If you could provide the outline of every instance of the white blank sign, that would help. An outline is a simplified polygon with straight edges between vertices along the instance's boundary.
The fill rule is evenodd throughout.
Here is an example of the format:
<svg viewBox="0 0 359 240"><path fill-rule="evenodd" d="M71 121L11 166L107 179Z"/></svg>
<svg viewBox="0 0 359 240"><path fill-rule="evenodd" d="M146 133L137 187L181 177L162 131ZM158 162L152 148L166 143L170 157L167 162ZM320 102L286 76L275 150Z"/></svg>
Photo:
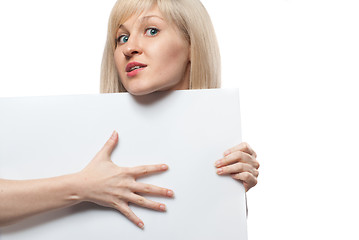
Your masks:
<svg viewBox="0 0 359 240"><path fill-rule="evenodd" d="M112 156L112 161L121 166L132 166L163 163L169 165L169 171L139 179L141 181L173 189L176 196L172 199L148 196L148 198L165 203L167 207L167 213L159 212L131 205L132 210L145 222L145 229L141 230L115 210L98 206L91 203L84 203L65 209L56 210L28 218L13 225L0 228L0 240L57 239L129 239L133 240L152 239L200 239L215 240L228 238L242 240L247 239L245 192L242 184L228 176L218 176L215 171L214 162L222 157L223 151L241 142L239 99L238 89L213 90L187 90L156 93L140 97L135 97L127 93L86 95L9 98L0 98L0 178L13 179L26 179L50 177L79 171L86 166L115 130L119 133L119 142Z"/></svg>

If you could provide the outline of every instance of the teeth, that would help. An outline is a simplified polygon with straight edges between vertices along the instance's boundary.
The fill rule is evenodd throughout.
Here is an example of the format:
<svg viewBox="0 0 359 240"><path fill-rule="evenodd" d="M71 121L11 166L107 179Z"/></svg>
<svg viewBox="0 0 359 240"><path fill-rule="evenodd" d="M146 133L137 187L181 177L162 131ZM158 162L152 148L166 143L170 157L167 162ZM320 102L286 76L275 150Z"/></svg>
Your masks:
<svg viewBox="0 0 359 240"><path fill-rule="evenodd" d="M129 70L131 71L141 68L140 66L136 66L134 67L133 67Z"/></svg>

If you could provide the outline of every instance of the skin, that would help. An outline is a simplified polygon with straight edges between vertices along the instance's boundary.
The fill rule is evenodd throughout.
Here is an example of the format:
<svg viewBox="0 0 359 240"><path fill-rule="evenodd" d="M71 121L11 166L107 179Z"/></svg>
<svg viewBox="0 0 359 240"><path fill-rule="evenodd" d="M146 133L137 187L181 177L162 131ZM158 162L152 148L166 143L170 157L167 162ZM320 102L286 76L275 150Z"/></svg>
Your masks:
<svg viewBox="0 0 359 240"><path fill-rule="evenodd" d="M223 157L214 163L216 168L217 174L222 175L230 175L234 179L242 181L246 191L253 187L257 184L257 178L259 174L258 169L260 165L256 159L257 155L247 142L242 142L242 143L231 148L227 150L223 153Z"/></svg>
<svg viewBox="0 0 359 240"><path fill-rule="evenodd" d="M169 24L164 18L159 10L156 7L137 16L132 16L124 23L120 27L117 33L117 46L115 50L114 57L117 69L122 83L128 92L134 95L143 95L158 91L188 89L189 85L190 55L190 49L189 44L175 25ZM128 76L126 70L126 65L132 62L138 62L148 65L135 76Z"/></svg>
<svg viewBox="0 0 359 240"><path fill-rule="evenodd" d="M144 227L143 221L133 213L128 204L131 203L158 211L166 211L166 206L161 203L152 201L140 195L144 193L166 197L174 197L174 192L169 189L135 181L139 178L147 175L166 171L169 167L165 164L161 164L132 167L121 167L114 164L111 159L111 155L118 142L118 134L114 131L103 147L82 171L72 174L52 178L33 180L10 180L0 179L0 226L8 225L30 216L51 210L67 207L83 202L92 202L102 206L114 208L119 211L140 228ZM176 26L169 24L156 7L137 16L133 16L121 26L117 34L119 39L114 55L118 73L125 88L133 95L143 95L158 91L189 89L190 53L190 47ZM256 159L257 155L247 143L242 143L225 151L222 158L215 162L216 171L220 175L229 175L236 180L242 181L247 191L257 183L259 163ZM139 62L148 65L134 76L127 76L126 65L131 62ZM128 41L123 41L125 36ZM160 31L151 31L156 29Z"/></svg>

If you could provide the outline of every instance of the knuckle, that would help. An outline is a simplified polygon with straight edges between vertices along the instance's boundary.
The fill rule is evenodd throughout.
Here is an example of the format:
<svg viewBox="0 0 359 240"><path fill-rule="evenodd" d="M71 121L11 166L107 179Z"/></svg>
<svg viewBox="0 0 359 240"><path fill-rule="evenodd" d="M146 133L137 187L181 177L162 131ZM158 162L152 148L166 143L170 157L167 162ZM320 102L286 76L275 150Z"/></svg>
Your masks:
<svg viewBox="0 0 359 240"><path fill-rule="evenodd" d="M254 178L254 185L252 186L255 186L258 182L257 178Z"/></svg>
<svg viewBox="0 0 359 240"><path fill-rule="evenodd" d="M243 154L243 152L242 151L238 151L234 153L234 156L239 159L242 158Z"/></svg>
<svg viewBox="0 0 359 240"><path fill-rule="evenodd" d="M236 169L239 173L244 171L244 164L240 163L237 163L236 165Z"/></svg>
<svg viewBox="0 0 359 240"><path fill-rule="evenodd" d="M236 151L229 155L224 158L226 163L229 163L239 159L240 157L240 152Z"/></svg>
<svg viewBox="0 0 359 240"><path fill-rule="evenodd" d="M260 166L260 165L258 161L254 161L254 166L257 170Z"/></svg>
<svg viewBox="0 0 359 240"><path fill-rule="evenodd" d="M147 194L151 192L151 187L149 186L145 186L143 190L145 194L146 192Z"/></svg>
<svg viewBox="0 0 359 240"><path fill-rule="evenodd" d="M248 182L250 180L251 176L251 174L247 172L243 172L242 174L243 178L244 181Z"/></svg>
<svg viewBox="0 0 359 240"><path fill-rule="evenodd" d="M245 154L241 151L238 151L234 153L234 157L238 160L236 161L239 161L243 159L243 154Z"/></svg>
<svg viewBox="0 0 359 240"><path fill-rule="evenodd" d="M246 166L247 167L245 163L238 163L238 170L239 172L243 172L246 170Z"/></svg>
<svg viewBox="0 0 359 240"><path fill-rule="evenodd" d="M254 172L254 176L257 178L259 175L259 171L255 169Z"/></svg>
<svg viewBox="0 0 359 240"><path fill-rule="evenodd" d="M242 145L241 148L243 151L248 151L249 149L249 144L246 142L242 142L241 145Z"/></svg>
<svg viewBox="0 0 359 240"><path fill-rule="evenodd" d="M139 197L136 202L138 205L143 205L145 202L144 198L140 197Z"/></svg>
<svg viewBox="0 0 359 240"><path fill-rule="evenodd" d="M145 175L149 173L148 169L146 167L142 167L141 172L142 175Z"/></svg>

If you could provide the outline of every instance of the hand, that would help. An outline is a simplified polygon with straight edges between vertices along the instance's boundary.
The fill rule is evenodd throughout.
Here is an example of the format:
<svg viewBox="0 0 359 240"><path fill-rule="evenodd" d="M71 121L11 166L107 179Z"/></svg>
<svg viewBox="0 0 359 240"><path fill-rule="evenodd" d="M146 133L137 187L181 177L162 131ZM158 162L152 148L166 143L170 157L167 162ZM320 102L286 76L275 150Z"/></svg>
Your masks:
<svg viewBox="0 0 359 240"><path fill-rule="evenodd" d="M83 195L84 201L90 201L103 206L115 208L123 214L130 220L139 227L143 228L144 224L141 219L137 217L129 207L128 203L133 203L138 205L144 207L160 211L166 211L166 205L152 201L138 194L139 193L158 195L168 197L173 197L173 191L168 189L148 184L136 182L137 178L145 176L149 174L166 171L169 167L164 164L139 166L137 167L120 167L114 164L111 159L111 155L118 141L118 134L114 131L111 137L88 165L80 173L82 181Z"/></svg>
<svg viewBox="0 0 359 240"><path fill-rule="evenodd" d="M257 178L259 174L258 169L260 165L256 159L257 155L247 143L243 142L242 143L232 148L231 148L224 152L224 157L216 162L215 165L217 169L217 174L222 175L230 174L233 178L242 181L246 191L253 187L257 184Z"/></svg>

